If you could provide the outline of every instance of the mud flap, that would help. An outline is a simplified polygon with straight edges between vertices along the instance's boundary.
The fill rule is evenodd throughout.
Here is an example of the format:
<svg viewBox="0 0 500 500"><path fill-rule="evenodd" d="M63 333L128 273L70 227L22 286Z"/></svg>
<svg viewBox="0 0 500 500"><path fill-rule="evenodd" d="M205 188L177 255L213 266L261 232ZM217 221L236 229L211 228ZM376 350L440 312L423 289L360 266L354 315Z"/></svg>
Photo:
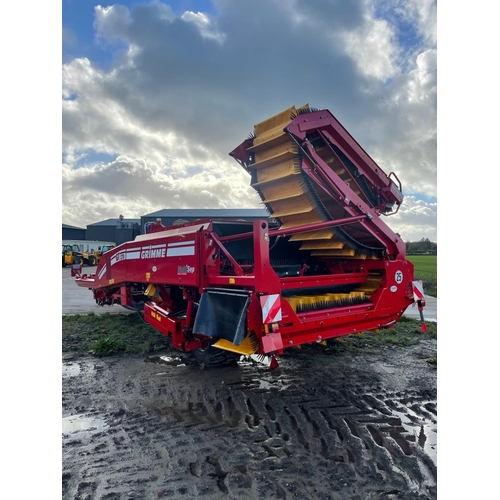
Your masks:
<svg viewBox="0 0 500 500"><path fill-rule="evenodd" d="M240 345L244 339L247 331L246 315L250 301L250 296L247 290L215 289L206 289L202 295L200 301L193 328L193 333L208 336L217 339L224 339L230 342L236 346Z"/></svg>

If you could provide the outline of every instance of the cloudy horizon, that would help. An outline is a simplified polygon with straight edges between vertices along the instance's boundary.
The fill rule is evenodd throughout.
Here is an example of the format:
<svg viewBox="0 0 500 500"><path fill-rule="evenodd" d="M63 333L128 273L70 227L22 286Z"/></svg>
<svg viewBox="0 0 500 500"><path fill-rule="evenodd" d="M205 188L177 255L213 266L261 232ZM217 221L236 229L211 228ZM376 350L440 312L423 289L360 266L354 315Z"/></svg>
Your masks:
<svg viewBox="0 0 500 500"><path fill-rule="evenodd" d="M261 208L259 197L249 185L249 176L228 154L245 139L257 123L295 104L329 109L387 174L393 170L402 182L405 199L398 213L383 220L407 242L427 238L437 242L436 122L437 66L436 2L431 0L343 2L339 0L298 1L256 0L249 2L193 0L137 2L132 1L81 7L68 1L63 2L62 133L62 223L80 227L110 218L133 218L165 208Z"/></svg>

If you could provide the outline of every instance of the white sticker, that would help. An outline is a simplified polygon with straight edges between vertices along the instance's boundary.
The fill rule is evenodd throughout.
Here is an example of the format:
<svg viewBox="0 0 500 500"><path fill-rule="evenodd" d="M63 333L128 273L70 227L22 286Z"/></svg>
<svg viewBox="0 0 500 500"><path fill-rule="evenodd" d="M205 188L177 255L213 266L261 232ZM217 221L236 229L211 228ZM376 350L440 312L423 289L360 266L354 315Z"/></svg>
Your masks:
<svg viewBox="0 0 500 500"><path fill-rule="evenodd" d="M394 285L390 287L390 291L392 292L396 292L397 290L397 286Z"/></svg>
<svg viewBox="0 0 500 500"><path fill-rule="evenodd" d="M157 267L155 266L153 266L152 269L153 272L156 272L157 271Z"/></svg>
<svg viewBox="0 0 500 500"><path fill-rule="evenodd" d="M403 275L402 271L398 270L397 270L395 274L395 280L397 284L401 284L403 281Z"/></svg>

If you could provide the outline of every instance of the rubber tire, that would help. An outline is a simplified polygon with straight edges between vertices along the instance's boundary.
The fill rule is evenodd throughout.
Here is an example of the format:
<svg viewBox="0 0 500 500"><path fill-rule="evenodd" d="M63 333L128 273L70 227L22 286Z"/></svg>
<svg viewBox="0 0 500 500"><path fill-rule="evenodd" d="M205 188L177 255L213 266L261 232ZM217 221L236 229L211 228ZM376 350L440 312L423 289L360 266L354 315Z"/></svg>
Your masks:
<svg viewBox="0 0 500 500"><path fill-rule="evenodd" d="M96 264L96 260L94 256L90 256L92 257L89 257L89 261L88 265L91 266L95 266Z"/></svg>
<svg viewBox="0 0 500 500"><path fill-rule="evenodd" d="M235 353L217 348L211 345L205 349L200 348L190 351L192 356L201 367L211 367L234 366L236 365L238 360L241 358L241 354ZM216 342L218 340L213 340L212 343Z"/></svg>

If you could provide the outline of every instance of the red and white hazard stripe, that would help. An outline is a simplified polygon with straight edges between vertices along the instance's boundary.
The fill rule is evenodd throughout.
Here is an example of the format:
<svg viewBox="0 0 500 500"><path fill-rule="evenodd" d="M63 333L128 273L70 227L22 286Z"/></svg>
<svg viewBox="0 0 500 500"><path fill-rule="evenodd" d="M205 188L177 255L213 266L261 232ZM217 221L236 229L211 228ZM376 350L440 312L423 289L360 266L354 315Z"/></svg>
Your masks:
<svg viewBox="0 0 500 500"><path fill-rule="evenodd" d="M266 324L274 323L282 320L282 315L281 302L279 294L270 294L272 295L261 296L260 300L262 311L263 323Z"/></svg>
<svg viewBox="0 0 500 500"><path fill-rule="evenodd" d="M422 300L424 299L424 295L423 284L421 280L417 280L419 281L412 281L412 285L414 298L415 301Z"/></svg>

